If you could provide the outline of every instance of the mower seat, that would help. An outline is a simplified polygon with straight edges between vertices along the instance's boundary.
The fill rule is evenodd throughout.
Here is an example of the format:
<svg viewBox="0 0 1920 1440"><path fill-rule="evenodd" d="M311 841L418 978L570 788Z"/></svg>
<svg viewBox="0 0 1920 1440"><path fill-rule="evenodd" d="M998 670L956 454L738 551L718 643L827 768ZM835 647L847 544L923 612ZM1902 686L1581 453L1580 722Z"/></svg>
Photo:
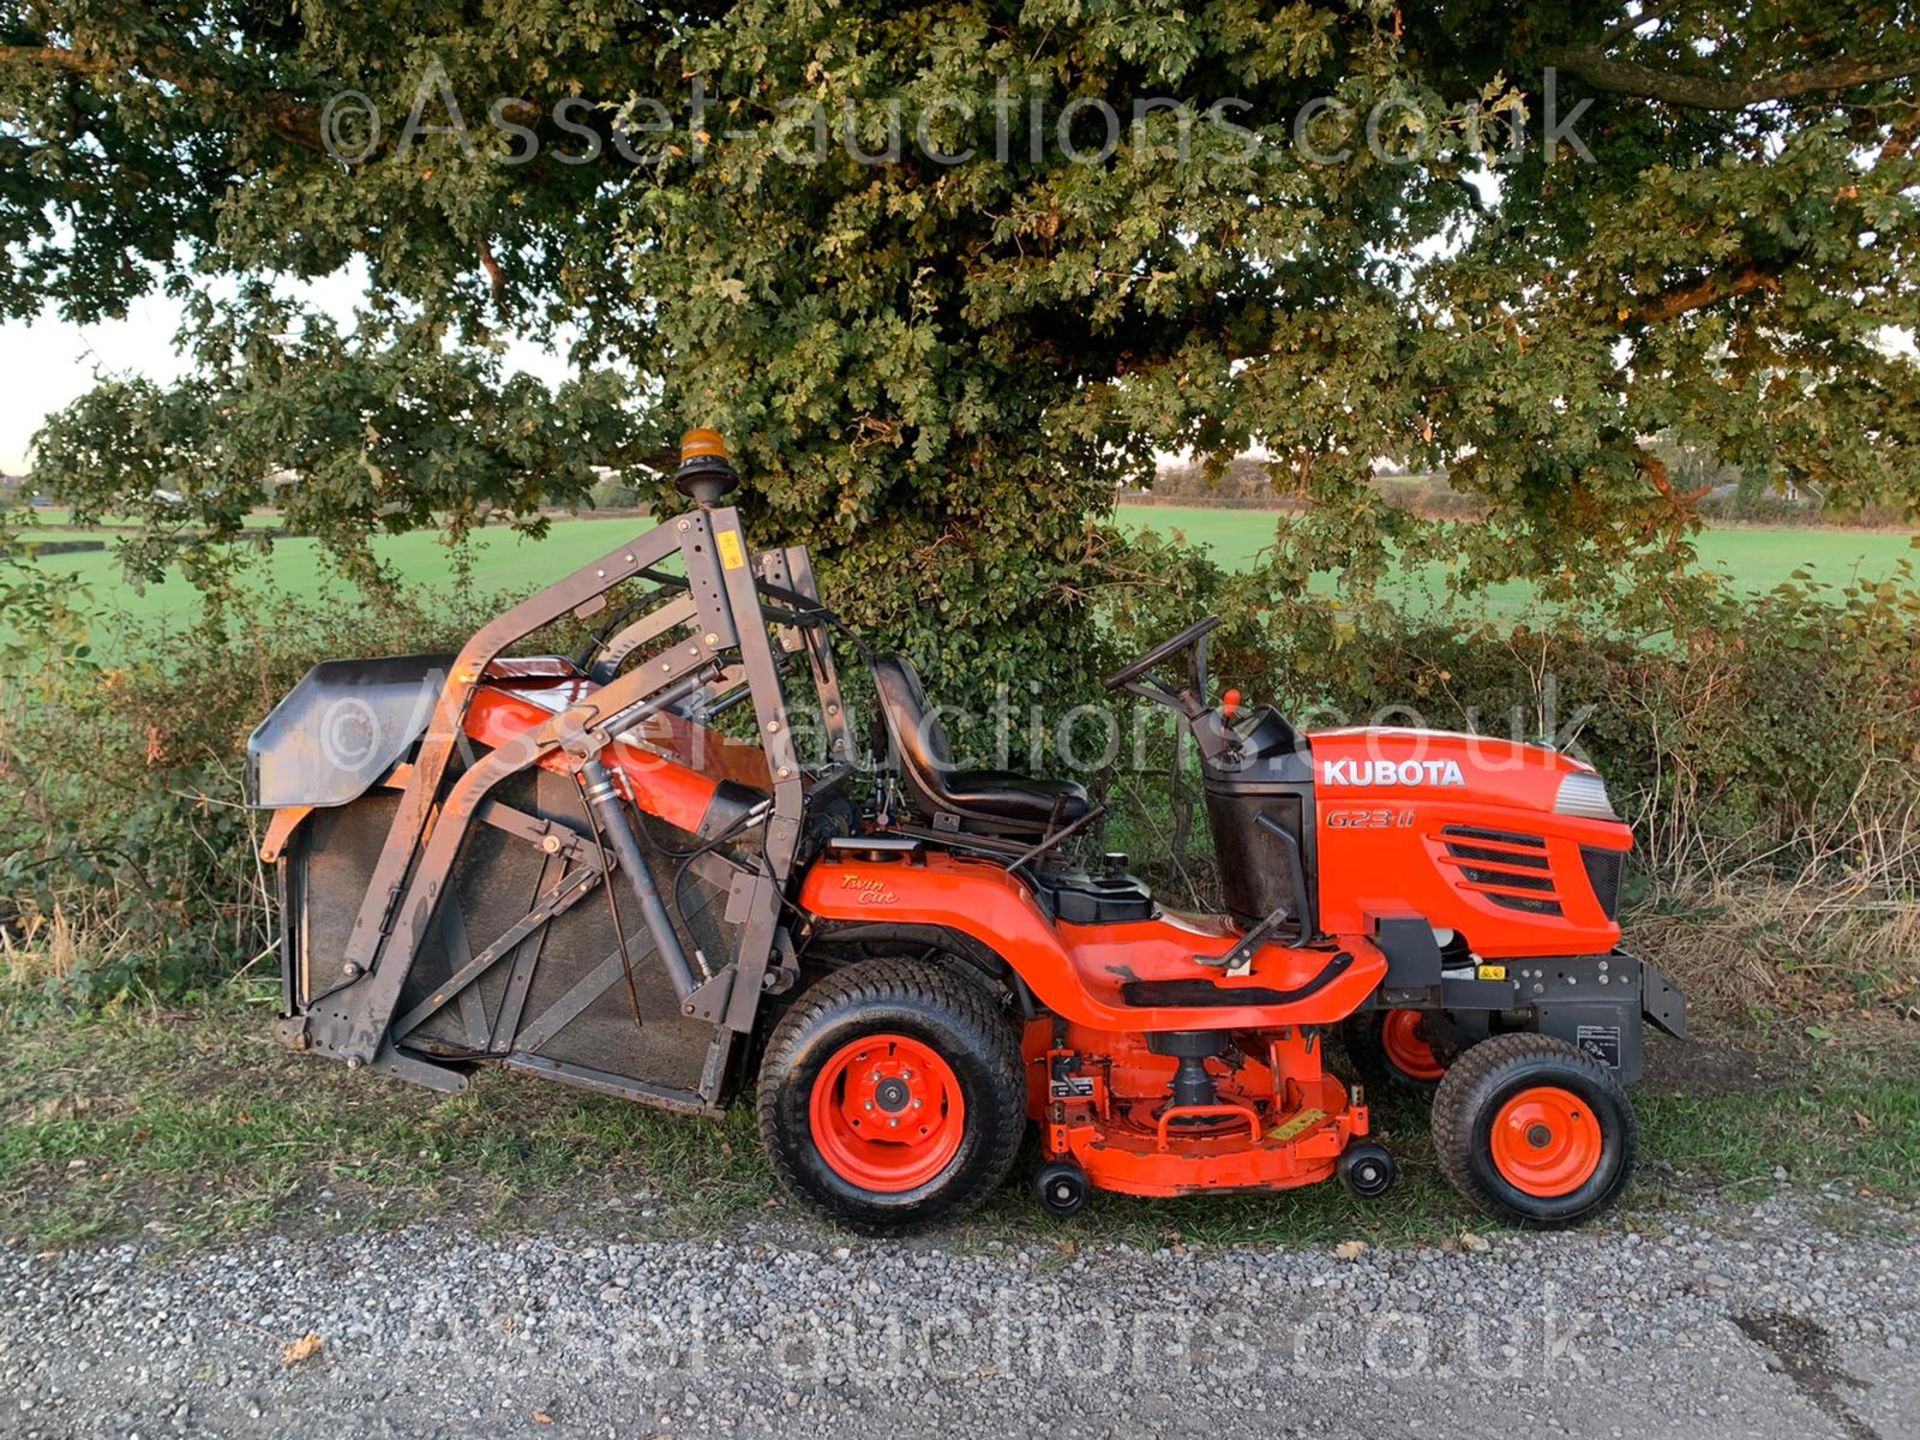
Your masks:
<svg viewBox="0 0 1920 1440"><path fill-rule="evenodd" d="M918 674L909 660L897 655L875 656L872 666L879 708L915 809L936 828L963 829L990 834L1044 833L1051 825L1066 825L1086 815L1091 805L1086 790L1077 782L1037 779L1004 771L956 769L952 763L947 740L937 714L930 709Z"/></svg>

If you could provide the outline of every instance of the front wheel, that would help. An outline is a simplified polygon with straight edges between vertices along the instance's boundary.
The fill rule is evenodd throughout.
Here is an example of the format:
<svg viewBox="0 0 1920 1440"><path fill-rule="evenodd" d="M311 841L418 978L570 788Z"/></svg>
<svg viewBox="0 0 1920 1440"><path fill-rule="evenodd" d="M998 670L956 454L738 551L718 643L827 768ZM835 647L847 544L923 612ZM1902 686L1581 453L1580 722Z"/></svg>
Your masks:
<svg viewBox="0 0 1920 1440"><path fill-rule="evenodd" d="M1606 1067L1564 1040L1530 1033L1497 1036L1462 1053L1437 1085L1432 1114L1432 1135L1442 1170L1454 1188L1490 1216L1542 1229L1574 1225L1609 1205L1627 1185L1637 1157L1637 1128L1632 1108L1618 1081Z"/></svg>
<svg viewBox="0 0 1920 1440"><path fill-rule="evenodd" d="M1389 1088L1431 1097L1446 1072L1455 1044L1447 1018L1440 1013L1407 1008L1366 1011L1351 1017L1342 1028L1345 1044L1359 1078L1371 1088ZM1445 1047L1435 1046L1436 1036L1449 1042Z"/></svg>
<svg viewBox="0 0 1920 1440"><path fill-rule="evenodd" d="M942 967L883 958L853 964L821 980L802 994L774 1030L761 1066L756 1107L760 1132L778 1178L800 1201L849 1228L867 1234L896 1234L963 1215L981 1203L1008 1175L1026 1124L1024 1070L1017 1035L983 987Z"/></svg>

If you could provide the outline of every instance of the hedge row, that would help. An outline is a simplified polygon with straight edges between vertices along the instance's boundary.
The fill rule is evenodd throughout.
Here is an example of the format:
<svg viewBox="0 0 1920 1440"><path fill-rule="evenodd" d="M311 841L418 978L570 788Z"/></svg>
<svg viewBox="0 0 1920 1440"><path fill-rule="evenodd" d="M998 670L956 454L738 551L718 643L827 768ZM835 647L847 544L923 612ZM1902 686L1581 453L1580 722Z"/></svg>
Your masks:
<svg viewBox="0 0 1920 1440"><path fill-rule="evenodd" d="M1227 620L1213 645L1215 678L1312 721L1423 723L1530 737L1546 732L1595 761L1639 829L1642 886L1671 887L1690 875L1867 875L1876 890L1911 900L1920 878L1914 834L1920 803L1920 594L1910 580L1833 592L1790 586L1758 601L1705 603L1668 637L1629 637L1569 614L1512 625L1422 616L1306 595L1273 574L1228 575L1173 547L1149 543L1129 553L1125 580L1102 592L1100 626L1084 642L1110 656L1136 653L1209 609ZM276 931L267 882L254 858L261 820L240 807L245 735L317 657L452 649L481 617L387 604L348 614L281 603L269 614L228 616L224 630L148 639L137 662L102 666L67 652L15 659L0 699L0 911L17 970L80 999L100 1000L134 987L177 996L229 975L269 949ZM16 958L43 951L58 915L69 958L46 975ZM1133 785L1132 803L1153 806L1152 785Z"/></svg>

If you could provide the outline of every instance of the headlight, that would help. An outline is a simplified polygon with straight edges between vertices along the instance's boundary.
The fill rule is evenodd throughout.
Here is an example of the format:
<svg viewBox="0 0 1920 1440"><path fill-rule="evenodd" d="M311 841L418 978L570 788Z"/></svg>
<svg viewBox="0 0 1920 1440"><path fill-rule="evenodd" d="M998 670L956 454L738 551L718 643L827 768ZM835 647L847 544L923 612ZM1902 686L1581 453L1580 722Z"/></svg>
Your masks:
<svg viewBox="0 0 1920 1440"><path fill-rule="evenodd" d="M1556 814L1605 820L1615 820L1619 818L1611 805L1604 782L1597 775L1588 773L1573 773L1563 778L1557 794L1554 810Z"/></svg>

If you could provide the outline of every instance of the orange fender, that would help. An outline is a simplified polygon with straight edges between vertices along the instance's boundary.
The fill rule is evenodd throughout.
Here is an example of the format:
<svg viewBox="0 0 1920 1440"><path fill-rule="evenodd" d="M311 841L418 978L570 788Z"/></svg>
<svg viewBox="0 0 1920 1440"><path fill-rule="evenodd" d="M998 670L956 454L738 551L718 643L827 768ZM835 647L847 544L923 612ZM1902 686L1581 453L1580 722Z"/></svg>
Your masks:
<svg viewBox="0 0 1920 1440"><path fill-rule="evenodd" d="M1262 947L1247 976L1229 978L1192 962L1195 955L1222 955L1234 945L1239 933L1210 919L1172 915L1112 926L1053 925L1023 883L994 862L934 855L912 861L823 860L811 869L801 889L800 907L821 919L873 924L933 926L967 935L1007 961L1045 1008L1073 1024L1126 1033L1177 1030L1263 1029L1334 1022L1353 1012L1376 988L1386 972L1386 957L1364 938L1342 937L1338 949L1350 957L1333 979L1297 1000L1276 1004L1271 997L1307 986L1338 958L1334 951ZM1200 984L1215 987L1208 1004L1129 1004L1124 987L1140 982ZM1247 990L1246 1004L1222 1003L1218 991Z"/></svg>

